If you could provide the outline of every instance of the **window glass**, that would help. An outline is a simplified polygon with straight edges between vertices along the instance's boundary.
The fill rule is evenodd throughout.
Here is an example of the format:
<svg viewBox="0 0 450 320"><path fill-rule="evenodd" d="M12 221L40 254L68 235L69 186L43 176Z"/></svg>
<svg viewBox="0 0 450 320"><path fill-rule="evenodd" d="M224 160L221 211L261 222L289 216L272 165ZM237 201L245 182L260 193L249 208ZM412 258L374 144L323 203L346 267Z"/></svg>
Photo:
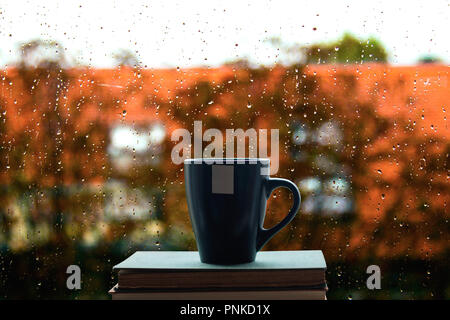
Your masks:
<svg viewBox="0 0 450 320"><path fill-rule="evenodd" d="M270 157L273 176L289 179L297 185L302 195L301 207L295 219L266 245L263 250L323 250L327 263L328 299L394 298L403 299L449 299L448 263L449 241L449 135L448 119L449 87L448 3L444 1L399 3L391 1L368 3L357 1L308 3L279 1L201 2L98 1L83 3L72 1L13 1L0 4L0 276L0 298L105 298L118 279L111 268L137 250L197 250L187 207L183 164L174 160L195 157L194 134L198 124L204 136L199 148L205 153L211 141L226 148L228 142L210 138L217 131L225 137L227 130L252 130L246 138L245 156ZM293 203L291 192L278 189L270 196L264 226L270 227L282 219ZM78 265L84 276L81 290L66 289L67 266ZM379 265L384 283L381 291L366 288L367 266ZM175 148L181 139L173 134L178 129L187 130L190 141L182 148ZM214 150L210 156L226 156L220 153Z"/></svg>

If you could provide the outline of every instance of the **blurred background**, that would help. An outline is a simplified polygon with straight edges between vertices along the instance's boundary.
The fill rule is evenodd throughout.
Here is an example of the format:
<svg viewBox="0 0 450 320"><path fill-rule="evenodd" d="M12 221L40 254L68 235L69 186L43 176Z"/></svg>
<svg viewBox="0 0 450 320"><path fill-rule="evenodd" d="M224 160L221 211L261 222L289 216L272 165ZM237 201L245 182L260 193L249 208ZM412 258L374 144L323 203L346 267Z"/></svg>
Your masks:
<svg viewBox="0 0 450 320"><path fill-rule="evenodd" d="M196 250L185 198L183 166L171 162L171 132L178 127L193 131L193 120L201 120L204 128L280 129L280 168L277 175L297 182L303 198L301 210L292 223L265 245L265 250L323 249L328 265L328 299L450 299L449 258L449 128L447 122L449 91L448 1L381 1L369 4L356 1L317 1L313 3L280 1L194 2L150 2L100 1L85 3L74 1L14 1L0 5L0 299L109 299L107 292L117 281L111 267L138 250ZM291 205L290 193L277 189L269 201L265 224L266 228L280 221ZM67 266L77 264L82 270L82 289L73 291L66 289ZM366 268L373 263L381 267L382 290L366 289Z"/></svg>

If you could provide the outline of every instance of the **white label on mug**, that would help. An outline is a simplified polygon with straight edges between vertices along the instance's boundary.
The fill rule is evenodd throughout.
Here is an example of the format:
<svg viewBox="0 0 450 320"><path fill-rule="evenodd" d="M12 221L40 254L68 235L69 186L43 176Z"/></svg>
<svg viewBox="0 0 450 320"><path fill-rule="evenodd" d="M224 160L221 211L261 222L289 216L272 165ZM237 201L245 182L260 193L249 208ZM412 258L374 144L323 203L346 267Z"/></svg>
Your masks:
<svg viewBox="0 0 450 320"><path fill-rule="evenodd" d="M212 193L219 194L234 194L234 166L222 165L212 165Z"/></svg>

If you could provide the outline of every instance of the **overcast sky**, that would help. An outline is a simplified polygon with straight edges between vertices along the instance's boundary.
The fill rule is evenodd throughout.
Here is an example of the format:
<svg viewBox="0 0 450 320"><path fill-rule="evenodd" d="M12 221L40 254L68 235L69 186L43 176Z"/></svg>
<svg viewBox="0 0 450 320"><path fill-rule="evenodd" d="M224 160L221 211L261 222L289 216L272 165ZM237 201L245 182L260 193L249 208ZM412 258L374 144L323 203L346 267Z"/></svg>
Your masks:
<svg viewBox="0 0 450 320"><path fill-rule="evenodd" d="M172 1L168 0L150 1L46 1L12 1L0 0L0 65L5 66L18 59L18 44L34 39L57 40L65 46L67 56L80 63L97 67L109 67L114 65L113 53L123 48L135 52L144 65L151 67L183 67L205 65L215 66L237 58L247 58L256 64L272 64L284 58L266 41L273 37L278 37L287 44L306 44L337 39L345 30L362 37L376 36L389 50L391 64L414 64L420 56L432 54L449 63L449 0L415 1L335 1L266 1L256 0L220 1L216 0L194 1Z"/></svg>

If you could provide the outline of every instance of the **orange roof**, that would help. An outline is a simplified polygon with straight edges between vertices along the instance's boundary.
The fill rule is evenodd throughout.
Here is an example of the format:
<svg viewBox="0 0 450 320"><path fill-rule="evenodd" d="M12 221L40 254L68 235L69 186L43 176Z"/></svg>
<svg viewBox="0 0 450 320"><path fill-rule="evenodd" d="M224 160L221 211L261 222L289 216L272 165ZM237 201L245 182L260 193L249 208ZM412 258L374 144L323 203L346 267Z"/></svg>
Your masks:
<svg viewBox="0 0 450 320"><path fill-rule="evenodd" d="M450 133L446 115L447 104L450 100L449 81L449 67L442 65L424 65L400 67L383 64L364 64L360 65L307 65L305 69L306 74L315 75L321 79L320 88L332 97L338 97L344 92L339 90L341 85L346 85L338 78L346 75L355 76L357 83L355 94L351 97L341 97L348 99L350 109L353 103L376 102L380 115L410 119L418 129L423 127L423 133L448 137ZM106 69L80 68L67 70L73 77L67 91L68 97L89 97L94 86L111 99L118 98L115 102L115 112L102 113L102 117L109 122L121 121L138 123L146 123L165 116L157 113L157 108L149 108L158 98L168 101L177 99L177 91L190 88L200 81L219 82L227 78L238 78L246 70L235 70L230 67L224 67L212 69L142 69L137 71L131 68L124 67L116 69ZM25 98L17 69L9 68L0 72L0 97L7 102L8 117L14 117L15 127L21 129L32 117L32 113L27 117L19 107ZM84 105L86 120L97 115L102 106L95 105L90 108ZM283 68L277 66L273 71L274 77L278 77Z"/></svg>
<svg viewBox="0 0 450 320"><path fill-rule="evenodd" d="M347 75L354 76L358 84L354 97L348 97L349 102L374 102L378 107L378 111L380 115L391 117L401 117L415 121L416 128L423 128L423 134L444 136L449 138L450 130L447 121L446 111L450 100L450 89L449 66L434 64L426 64L414 66L393 66L386 64L362 64L360 65L308 65L305 71L309 74L316 74L322 81L321 90L327 90L331 96L340 94L339 87L344 84L337 79L337 75Z"/></svg>

